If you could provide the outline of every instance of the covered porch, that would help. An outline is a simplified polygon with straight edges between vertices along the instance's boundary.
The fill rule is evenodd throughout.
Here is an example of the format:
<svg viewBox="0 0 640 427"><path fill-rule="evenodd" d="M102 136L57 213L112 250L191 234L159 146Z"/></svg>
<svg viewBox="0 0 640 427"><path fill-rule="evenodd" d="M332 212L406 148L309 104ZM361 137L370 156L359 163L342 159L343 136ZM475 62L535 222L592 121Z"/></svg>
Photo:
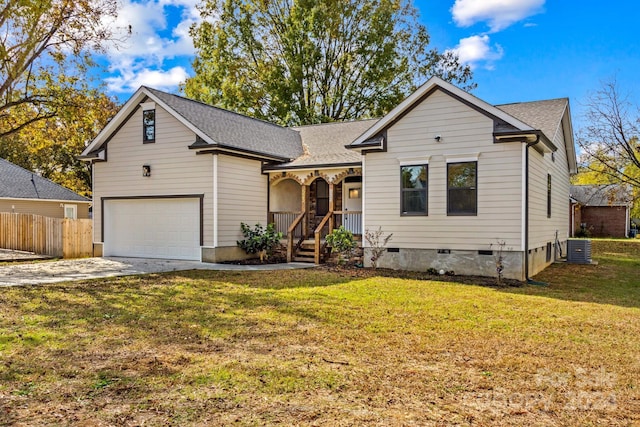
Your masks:
<svg viewBox="0 0 640 427"><path fill-rule="evenodd" d="M297 261L322 263L327 252L325 237L333 230L342 226L354 234L356 240L361 240L363 231L362 210L362 174L361 167L346 166L337 168L305 170L286 170L269 172L269 222L275 224L277 231L281 232L286 240L288 262Z"/></svg>

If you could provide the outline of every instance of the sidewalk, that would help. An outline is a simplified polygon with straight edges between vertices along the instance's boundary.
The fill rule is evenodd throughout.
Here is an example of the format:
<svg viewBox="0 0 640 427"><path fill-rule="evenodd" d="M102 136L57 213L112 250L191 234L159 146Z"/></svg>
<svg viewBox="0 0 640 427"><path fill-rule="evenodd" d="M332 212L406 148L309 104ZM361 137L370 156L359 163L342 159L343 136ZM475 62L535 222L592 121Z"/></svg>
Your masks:
<svg viewBox="0 0 640 427"><path fill-rule="evenodd" d="M225 270L248 271L286 270L315 267L313 264L301 263L246 265L216 264L193 261L170 260L139 258L111 258L90 258L32 263L17 263L5 265L0 265L0 286L10 286L29 285L120 276L189 270Z"/></svg>

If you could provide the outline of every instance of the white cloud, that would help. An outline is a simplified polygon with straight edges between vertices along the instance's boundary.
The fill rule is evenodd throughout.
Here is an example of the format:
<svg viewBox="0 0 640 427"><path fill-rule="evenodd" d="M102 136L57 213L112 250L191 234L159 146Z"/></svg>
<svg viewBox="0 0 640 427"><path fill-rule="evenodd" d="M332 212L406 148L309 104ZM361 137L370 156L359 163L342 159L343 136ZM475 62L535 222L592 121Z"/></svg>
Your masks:
<svg viewBox="0 0 640 427"><path fill-rule="evenodd" d="M133 92L143 85L162 90L170 90L176 87L181 83L185 81L188 76L187 70L180 66L176 66L167 71L161 70L154 70L145 68L135 71L123 71L119 76L106 78L107 87L109 91L120 93L128 93Z"/></svg>
<svg viewBox="0 0 640 427"><path fill-rule="evenodd" d="M452 51L456 53L461 63L470 65L472 67L476 67L480 62L484 62L484 67L488 69L493 69L493 62L502 58L504 52L501 46L497 44L491 47L489 35L476 35L470 37L461 39L459 43Z"/></svg>
<svg viewBox="0 0 640 427"><path fill-rule="evenodd" d="M134 91L142 84L161 89L173 89L188 77L184 66L176 66L176 62L181 63L190 62L195 52L189 32L190 25L202 21L196 6L200 0L123 0L116 20L109 23L112 28L117 28L124 41L108 49L106 56L110 76L104 79L110 91L121 93Z"/></svg>
<svg viewBox="0 0 640 427"><path fill-rule="evenodd" d="M487 22L492 32L496 32L508 27L515 23L540 12L546 0L456 0L451 10L454 20L458 26L467 27L479 22Z"/></svg>
<svg viewBox="0 0 640 427"><path fill-rule="evenodd" d="M117 19L111 25L121 30L120 34L127 38L118 49L111 49L108 53L109 58L117 58L123 56L130 56L151 58L157 61L178 56L189 56L195 53L188 31L191 25L200 21L199 14L195 6L196 2L192 0L149 0L138 2L131 0L125 0L120 8ZM177 23L175 17L168 16L169 11L164 8L168 6L173 6L179 9L181 14Z"/></svg>

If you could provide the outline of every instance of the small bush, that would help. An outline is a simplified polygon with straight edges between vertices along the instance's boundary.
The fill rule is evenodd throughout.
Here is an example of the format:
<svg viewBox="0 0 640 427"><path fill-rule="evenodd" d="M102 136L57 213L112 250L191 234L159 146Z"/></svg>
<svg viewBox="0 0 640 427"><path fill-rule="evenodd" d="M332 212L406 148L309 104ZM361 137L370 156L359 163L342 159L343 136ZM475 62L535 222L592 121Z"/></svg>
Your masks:
<svg viewBox="0 0 640 427"><path fill-rule="evenodd" d="M349 257L351 253L357 246L352 233L341 225L338 229L334 229L331 233L326 236L327 245L331 247L331 251L339 253L339 264L345 263L344 259Z"/></svg>
<svg viewBox="0 0 640 427"><path fill-rule="evenodd" d="M575 237L580 238L587 238L591 237L591 233L587 228L581 227L580 229L575 232Z"/></svg>
<svg viewBox="0 0 640 427"><path fill-rule="evenodd" d="M269 223L266 228L257 223L253 229L245 223L241 223L241 230L245 240L237 241L237 245L241 248L248 254L253 254L258 253L261 261L262 262L270 256L273 248L278 245L282 237L282 233L275 230L275 223Z"/></svg>
<svg viewBox="0 0 640 427"><path fill-rule="evenodd" d="M368 228L365 232L365 238L369 245L370 250L372 255L371 258L372 266L375 270L378 265L378 261L385 252L386 246L393 234L392 233L383 238L383 232L380 226L377 231L370 231Z"/></svg>

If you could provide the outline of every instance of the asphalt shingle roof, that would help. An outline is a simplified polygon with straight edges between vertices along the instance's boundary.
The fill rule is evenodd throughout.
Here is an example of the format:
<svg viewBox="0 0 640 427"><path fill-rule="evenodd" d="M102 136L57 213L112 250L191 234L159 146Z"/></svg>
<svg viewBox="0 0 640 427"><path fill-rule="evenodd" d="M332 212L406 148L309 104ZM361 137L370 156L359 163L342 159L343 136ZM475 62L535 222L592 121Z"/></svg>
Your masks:
<svg viewBox="0 0 640 427"><path fill-rule="evenodd" d="M56 200L65 200L83 202L89 202L89 200L79 195L74 192L59 185L48 179L42 177L12 163L0 158L0 197L5 198L33 199Z"/></svg>
<svg viewBox="0 0 640 427"><path fill-rule="evenodd" d="M276 168L323 166L338 164L361 163L361 155L344 147L355 139L376 123L379 119L370 119L350 122L337 122L303 126L292 128L299 132L301 138L304 151L302 155L291 162L274 166Z"/></svg>
<svg viewBox="0 0 640 427"><path fill-rule="evenodd" d="M549 140L553 141L562 119L565 110L568 103L568 98L559 98L557 99L497 105L495 107L527 124L535 129L541 130Z"/></svg>
<svg viewBox="0 0 640 427"><path fill-rule="evenodd" d="M632 198L630 189L623 185L572 185L570 188L570 196L584 206L628 206Z"/></svg>
<svg viewBox="0 0 640 427"><path fill-rule="evenodd" d="M151 93L214 141L222 146L258 153L281 158L293 159L303 154L299 133L294 130L256 119L196 101L150 88L144 87Z"/></svg>

